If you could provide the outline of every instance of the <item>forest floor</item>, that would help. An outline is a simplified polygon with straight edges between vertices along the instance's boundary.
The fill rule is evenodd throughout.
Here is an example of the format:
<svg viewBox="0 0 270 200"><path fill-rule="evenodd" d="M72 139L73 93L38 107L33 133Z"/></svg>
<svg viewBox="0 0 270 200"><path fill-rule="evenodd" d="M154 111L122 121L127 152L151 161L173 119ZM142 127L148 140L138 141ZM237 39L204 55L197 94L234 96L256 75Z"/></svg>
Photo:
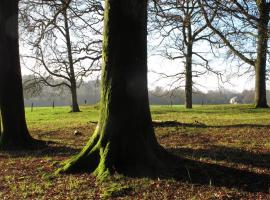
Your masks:
<svg viewBox="0 0 270 200"><path fill-rule="evenodd" d="M98 109L90 106L82 107L82 113L69 113L68 107L50 108L34 108L32 113L29 108L26 109L28 126L31 133L35 138L48 141L53 141L48 147L38 151L20 152L0 152L0 199L124 199L182 199L186 200L207 199L270 199L270 109L254 109L249 105L239 105L235 106L225 105L223 106L196 106L191 110L187 110L180 106L151 106L155 130L159 142L169 151L187 161L182 168L181 177L173 176L154 178L131 178L117 175L102 183L98 182L92 174L61 175L56 177L49 176L59 167L60 162L79 152L84 145L95 128L98 117ZM74 135L75 131L80 133Z"/></svg>

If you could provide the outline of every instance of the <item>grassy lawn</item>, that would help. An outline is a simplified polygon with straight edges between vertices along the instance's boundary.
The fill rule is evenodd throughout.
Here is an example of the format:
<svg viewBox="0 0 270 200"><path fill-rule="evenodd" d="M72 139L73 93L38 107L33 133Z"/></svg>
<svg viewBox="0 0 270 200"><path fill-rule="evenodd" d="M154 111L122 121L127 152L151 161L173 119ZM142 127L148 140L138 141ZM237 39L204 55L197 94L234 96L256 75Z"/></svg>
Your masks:
<svg viewBox="0 0 270 200"><path fill-rule="evenodd" d="M69 113L69 107L43 108L34 108L33 112L27 107L26 111L28 126L33 136L43 140L54 141L48 148L35 152L16 152L12 153L0 152L0 199L124 199L269 199L270 177L270 109L255 109L250 105L209 105L207 106L196 106L191 110L187 110L182 106L152 106L151 110L157 137L160 143L169 151L185 160L179 168L179 173L168 177L150 178L128 178L117 175L104 183L98 183L93 175L87 174L64 175L57 177L50 178L50 174L58 168L60 162L77 153L84 145L95 128L98 117L98 111L97 107L87 106L81 107L82 113ZM74 135L75 130L80 131L80 135Z"/></svg>
<svg viewBox="0 0 270 200"><path fill-rule="evenodd" d="M270 124L270 109L254 109L252 105L221 105L194 106L194 109L187 110L182 106L158 106L151 106L152 116L153 120L168 121L176 121L184 123L202 123L209 126L220 125L254 124L262 124L260 125ZM83 126L90 122L94 122L98 121L99 112L97 107L89 106L82 106L81 108L82 112L78 113L69 113L70 108L66 107L57 107L53 109L46 107L35 107L32 113L30 108L26 108L27 121L30 129L43 129L45 130L49 128L54 129Z"/></svg>

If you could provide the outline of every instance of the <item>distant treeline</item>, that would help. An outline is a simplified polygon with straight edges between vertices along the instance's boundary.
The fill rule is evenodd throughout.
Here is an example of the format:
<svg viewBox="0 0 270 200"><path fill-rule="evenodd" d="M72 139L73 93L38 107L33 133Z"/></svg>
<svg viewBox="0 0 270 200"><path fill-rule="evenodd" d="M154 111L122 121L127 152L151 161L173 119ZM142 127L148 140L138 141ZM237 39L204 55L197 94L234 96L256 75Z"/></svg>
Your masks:
<svg viewBox="0 0 270 200"><path fill-rule="evenodd" d="M65 87L55 88L47 86L43 86L39 87L38 86L34 86L30 88L25 85L24 86L24 96L25 106L31 106L32 102L35 106L52 106L53 104L56 106L64 106L71 105L71 96L70 91L66 88ZM99 82L95 81L90 81L88 82L83 82L80 86L77 91L78 97L78 101L80 105L88 104L95 104L99 101L100 97Z"/></svg>
<svg viewBox="0 0 270 200"><path fill-rule="evenodd" d="M230 99L234 97L238 97L239 101L239 103L248 104L253 104L254 102L254 90L245 90L241 92L237 92L228 90L217 90L215 91L211 90L206 93L199 91L197 91L193 93L193 104L228 104L230 103ZM168 104L184 104L185 102L185 91L180 89L173 91L168 91L163 89L159 87L158 86L155 90L149 91L149 96L151 105L152 104L161 104L159 105ZM270 99L270 91L268 91L268 99Z"/></svg>
<svg viewBox="0 0 270 200"><path fill-rule="evenodd" d="M71 104L71 97L69 91L65 88L56 88L41 86L43 87L37 87L29 88L24 85L24 89L25 105L30 107L32 103L36 106L53 106L53 102L55 106L66 106ZM209 91L205 93L198 91L193 93L193 104L228 104L232 97L238 97L240 103L247 104L252 104L254 101L254 90L245 90L240 93L227 90ZM184 90L179 89L173 91L169 91L161 87L157 87L153 90L149 90L149 96L150 104L157 105L184 104L185 93ZM78 89L78 101L80 105L92 105L98 103L100 96L100 86L98 81L90 81L86 82L83 82ZM268 101L270 98L270 91L268 91Z"/></svg>

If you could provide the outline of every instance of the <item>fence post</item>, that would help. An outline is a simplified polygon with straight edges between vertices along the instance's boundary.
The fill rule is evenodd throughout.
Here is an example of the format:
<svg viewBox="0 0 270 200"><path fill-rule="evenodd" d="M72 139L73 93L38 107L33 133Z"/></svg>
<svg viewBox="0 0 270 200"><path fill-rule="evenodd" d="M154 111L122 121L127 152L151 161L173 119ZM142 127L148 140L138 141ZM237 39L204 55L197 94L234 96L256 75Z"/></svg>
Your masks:
<svg viewBox="0 0 270 200"><path fill-rule="evenodd" d="M55 105L54 100L52 103L52 107L54 110Z"/></svg>
<svg viewBox="0 0 270 200"><path fill-rule="evenodd" d="M34 103L32 103L31 106L31 112L33 112Z"/></svg>

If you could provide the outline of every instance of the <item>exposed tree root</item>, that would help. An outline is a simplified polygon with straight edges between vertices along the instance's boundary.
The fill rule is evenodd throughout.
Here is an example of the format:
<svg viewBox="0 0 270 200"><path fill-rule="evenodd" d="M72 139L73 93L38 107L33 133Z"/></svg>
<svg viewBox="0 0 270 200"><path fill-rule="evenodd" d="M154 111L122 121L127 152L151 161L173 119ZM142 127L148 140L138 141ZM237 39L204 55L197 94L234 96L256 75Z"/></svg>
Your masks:
<svg viewBox="0 0 270 200"><path fill-rule="evenodd" d="M131 148L127 148L125 152L119 152L119 148L112 143L114 142L105 141L99 134L95 134L82 151L77 155L73 157L69 160L65 162L63 167L59 169L56 173L71 173L88 172L93 173L97 176L99 180L102 180L108 176L117 172L128 176L158 176L168 170L168 164L173 160L173 156L171 155L164 149L156 143L154 143L147 145L143 142L139 149L134 149L131 143ZM117 143L118 146L122 144Z"/></svg>

